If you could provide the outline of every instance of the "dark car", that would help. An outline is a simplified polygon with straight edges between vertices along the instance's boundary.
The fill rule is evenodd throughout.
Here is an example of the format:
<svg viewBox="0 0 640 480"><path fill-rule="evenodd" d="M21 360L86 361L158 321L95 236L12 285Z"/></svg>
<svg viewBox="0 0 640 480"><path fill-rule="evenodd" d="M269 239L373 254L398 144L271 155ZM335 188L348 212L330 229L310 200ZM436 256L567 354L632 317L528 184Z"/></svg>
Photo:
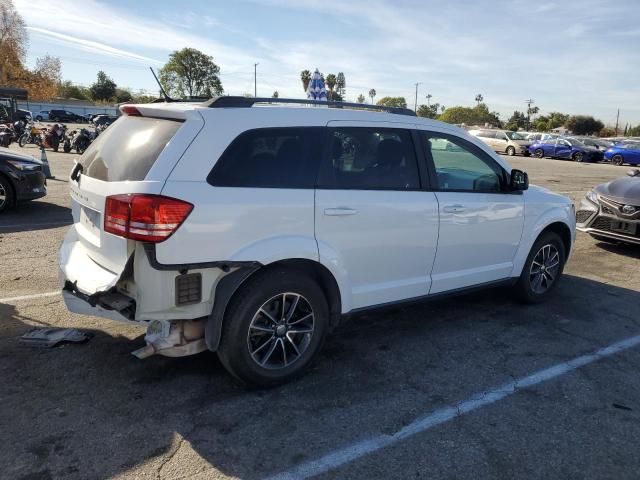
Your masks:
<svg viewBox="0 0 640 480"><path fill-rule="evenodd" d="M116 120L118 119L118 116L112 115L101 114L96 116L92 119L92 123L96 126L104 125L107 126L111 124Z"/></svg>
<svg viewBox="0 0 640 480"><path fill-rule="evenodd" d="M640 170L634 169L628 172L628 176L616 179L597 186L590 191L581 202L576 214L577 229L590 234L594 238L606 241L613 241L640 244Z"/></svg>
<svg viewBox="0 0 640 480"><path fill-rule="evenodd" d="M46 195L46 181L41 163L32 157L17 153L5 148L0 148L0 214L20 202L36 199Z"/></svg>
<svg viewBox="0 0 640 480"><path fill-rule="evenodd" d="M82 116L75 113L69 111L56 109L49 110L49 120L55 122L85 123L88 121Z"/></svg>
<svg viewBox="0 0 640 480"><path fill-rule="evenodd" d="M537 158L549 157L563 159L570 159L579 162L597 162L603 160L603 152L597 148L589 146L574 138L564 138L552 138L532 144L529 148L530 152Z"/></svg>

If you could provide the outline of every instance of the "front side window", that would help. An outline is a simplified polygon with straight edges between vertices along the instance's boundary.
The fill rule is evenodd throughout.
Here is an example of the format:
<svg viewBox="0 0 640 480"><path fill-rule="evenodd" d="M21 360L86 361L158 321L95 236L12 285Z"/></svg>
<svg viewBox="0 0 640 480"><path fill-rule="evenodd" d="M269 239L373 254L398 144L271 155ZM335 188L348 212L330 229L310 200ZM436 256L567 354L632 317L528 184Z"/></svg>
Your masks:
<svg viewBox="0 0 640 480"><path fill-rule="evenodd" d="M504 183L504 171L496 162L474 145L460 138L450 135L433 133L427 134L426 145L426 151L427 161L432 160L435 168L438 189L446 191L495 192L500 192Z"/></svg>
<svg viewBox="0 0 640 480"><path fill-rule="evenodd" d="M358 127L330 129L327 160L321 171L319 182L320 188L353 189L414 190L421 188L415 152L410 132L406 130L396 129Z"/></svg>
<svg viewBox="0 0 640 480"><path fill-rule="evenodd" d="M293 128L268 128L246 131L235 139L218 160L207 178L208 183L214 186L229 187L279 188L310 188L314 187L321 156L321 142L323 129L319 127L309 127Z"/></svg>

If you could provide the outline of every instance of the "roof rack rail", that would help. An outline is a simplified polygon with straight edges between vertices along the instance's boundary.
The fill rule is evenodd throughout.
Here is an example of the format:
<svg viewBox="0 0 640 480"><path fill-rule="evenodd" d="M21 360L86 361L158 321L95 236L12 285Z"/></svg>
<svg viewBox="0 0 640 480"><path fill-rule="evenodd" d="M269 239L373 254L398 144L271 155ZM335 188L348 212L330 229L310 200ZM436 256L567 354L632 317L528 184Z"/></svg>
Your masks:
<svg viewBox="0 0 640 480"><path fill-rule="evenodd" d="M219 96L207 101L203 105L213 108L248 108L258 103L279 104L321 105L331 108L341 108L380 111L403 115L416 116L415 112L409 109L400 107L393 107L334 101L327 101L304 99L256 97L230 96Z"/></svg>

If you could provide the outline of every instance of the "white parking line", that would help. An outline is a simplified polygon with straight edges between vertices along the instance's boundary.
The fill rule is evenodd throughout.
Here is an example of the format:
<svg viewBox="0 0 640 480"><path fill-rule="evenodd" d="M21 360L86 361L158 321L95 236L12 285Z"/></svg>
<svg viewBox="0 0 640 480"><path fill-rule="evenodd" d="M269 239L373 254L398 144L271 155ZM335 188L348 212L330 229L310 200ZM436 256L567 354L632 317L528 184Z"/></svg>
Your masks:
<svg viewBox="0 0 640 480"><path fill-rule="evenodd" d="M61 293L58 291L54 291L52 292L48 292L44 293L34 294L19 296L4 298L0 298L0 303L12 303L20 301L35 299L39 298L55 296Z"/></svg>
<svg viewBox="0 0 640 480"><path fill-rule="evenodd" d="M465 401L438 410L414 421L392 435L379 435L330 452L319 458L305 462L286 471L267 478L267 480L305 479L328 472L362 457L394 444L484 406L490 405L523 389L548 381L601 359L640 345L640 335L621 341L592 353L575 358L490 390L478 394Z"/></svg>

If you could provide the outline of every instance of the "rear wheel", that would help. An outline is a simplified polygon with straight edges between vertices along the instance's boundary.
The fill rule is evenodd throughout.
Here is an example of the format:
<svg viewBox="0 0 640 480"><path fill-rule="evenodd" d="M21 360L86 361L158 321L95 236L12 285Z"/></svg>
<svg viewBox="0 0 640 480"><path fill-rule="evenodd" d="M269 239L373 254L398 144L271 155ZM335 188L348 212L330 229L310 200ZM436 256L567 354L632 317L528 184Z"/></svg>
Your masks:
<svg viewBox="0 0 640 480"><path fill-rule="evenodd" d="M539 148L534 150L534 156L538 158L542 158L544 157L544 153L543 149Z"/></svg>
<svg viewBox="0 0 640 480"><path fill-rule="evenodd" d="M227 308L218 355L222 363L229 372L244 383L261 386L271 386L286 382L298 376L311 362L322 347L329 326L329 309L325 295L317 283L310 278L294 271L280 269L258 274L247 282L233 298Z"/></svg>
<svg viewBox="0 0 640 480"><path fill-rule="evenodd" d="M576 152L575 154L574 152L572 159L576 162L583 162L584 158L584 156L582 152Z"/></svg>
<svg viewBox="0 0 640 480"><path fill-rule="evenodd" d="M566 255L563 242L558 234L550 231L542 233L534 244L528 256L519 279L515 286L515 292L521 301L528 303L539 303L545 300L556 287L562 274L566 259Z"/></svg>
<svg viewBox="0 0 640 480"><path fill-rule="evenodd" d="M506 153L510 156L514 156L516 153L515 148L513 146L509 146L508 148L507 146Z"/></svg>
<svg viewBox="0 0 640 480"><path fill-rule="evenodd" d="M624 164L624 159L622 155L618 154L617 154L612 157L611 161L614 165L621 166Z"/></svg>
<svg viewBox="0 0 640 480"><path fill-rule="evenodd" d="M15 203L15 193L13 187L7 178L1 175L0 176L0 213L5 211L12 207Z"/></svg>

